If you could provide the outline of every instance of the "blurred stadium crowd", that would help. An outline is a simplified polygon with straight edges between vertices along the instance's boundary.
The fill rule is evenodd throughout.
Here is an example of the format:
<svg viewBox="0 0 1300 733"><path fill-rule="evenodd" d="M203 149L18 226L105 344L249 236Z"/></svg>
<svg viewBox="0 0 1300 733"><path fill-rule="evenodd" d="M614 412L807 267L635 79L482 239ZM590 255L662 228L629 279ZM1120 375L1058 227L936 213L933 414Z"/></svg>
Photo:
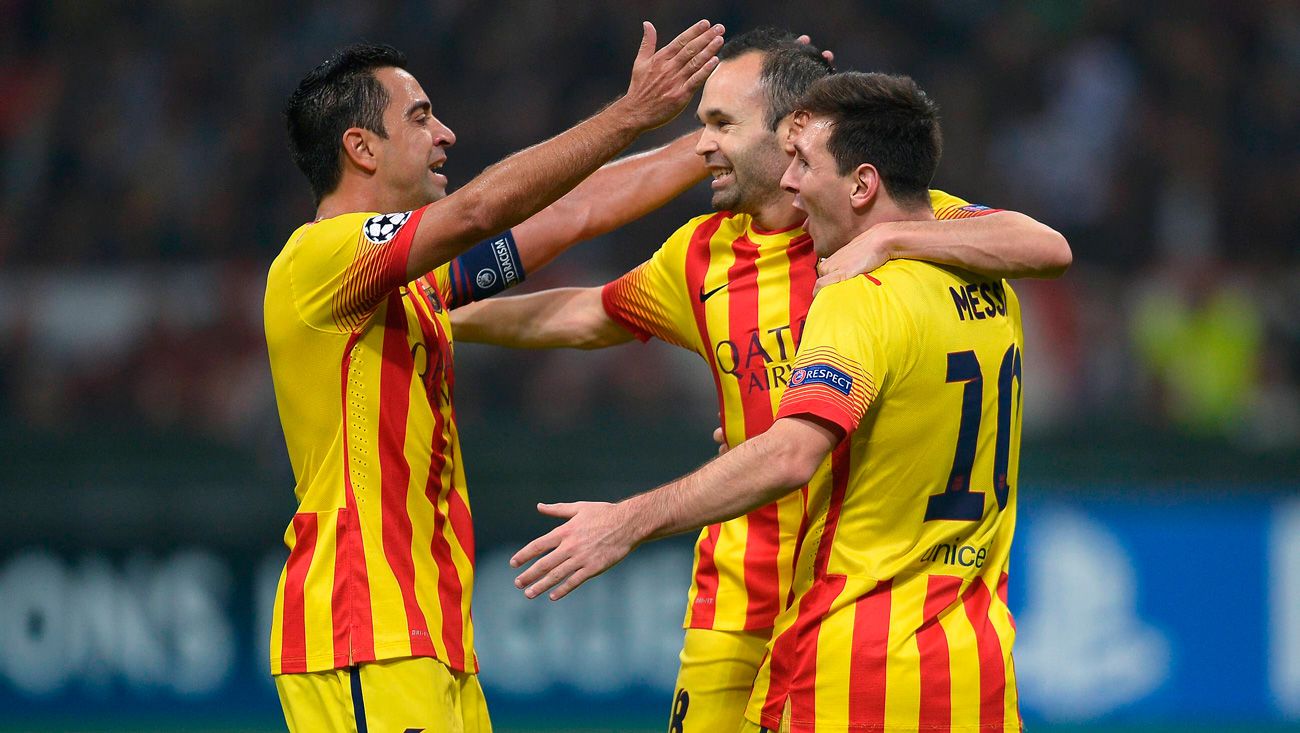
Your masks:
<svg viewBox="0 0 1300 733"><path fill-rule="evenodd" d="M947 147L935 186L988 205L1025 211L1067 234L1076 264L1062 281L1019 283L1029 329L1029 436L1115 421L1183 434L1221 437L1260 452L1300 447L1300 328L1292 310L1300 292L1300 5L1286 0L1026 1L947 0L803 3L796 19L774 3L661 0L651 3L413 1L228 3L205 0L83 3L6 0L0 9L0 419L23 430L56 432L92 422L182 429L217 440L282 448L260 331L264 271L292 228L312 216L312 201L286 150L279 108L298 78L339 44L358 39L388 42L407 51L440 116L460 137L447 168L453 188L501 156L557 132L620 92L643 15L666 33L704 16L738 30L765 23L790 26L834 50L840 67L904 72L915 76L943 108ZM461 401L517 411L517 420L543 428L607 410L670 413L688 396L704 422L713 418L711 387L698 367L661 348L626 346L604 355L530 355L461 347L462 370ZM682 221L709 206L702 187L640 224L582 247L530 281L550 285L602 283L642 260ZM656 140L691 129L689 112Z"/></svg>

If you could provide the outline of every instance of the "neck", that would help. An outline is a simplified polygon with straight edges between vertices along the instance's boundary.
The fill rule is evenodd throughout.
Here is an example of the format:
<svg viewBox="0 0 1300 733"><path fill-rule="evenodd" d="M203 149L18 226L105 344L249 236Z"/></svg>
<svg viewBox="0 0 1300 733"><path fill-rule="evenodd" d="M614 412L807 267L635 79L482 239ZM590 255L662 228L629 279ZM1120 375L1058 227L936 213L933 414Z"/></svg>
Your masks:
<svg viewBox="0 0 1300 733"><path fill-rule="evenodd" d="M381 188L366 181L361 181L351 178L345 174L336 189L322 198L316 212L317 221L349 213L366 212L390 213L412 209L406 202L397 200L391 196L387 196Z"/></svg>
<svg viewBox="0 0 1300 733"><path fill-rule="evenodd" d="M893 200L883 196L878 196L876 201L861 214L855 214L854 223L845 244L876 225L890 222L913 221L931 221L935 219L933 211L927 203L906 207L901 207Z"/></svg>
<svg viewBox="0 0 1300 733"><path fill-rule="evenodd" d="M793 206L793 194L782 192L782 194L760 207L758 211L752 214L753 227L765 231L780 231L792 228L804 222L806 214Z"/></svg>

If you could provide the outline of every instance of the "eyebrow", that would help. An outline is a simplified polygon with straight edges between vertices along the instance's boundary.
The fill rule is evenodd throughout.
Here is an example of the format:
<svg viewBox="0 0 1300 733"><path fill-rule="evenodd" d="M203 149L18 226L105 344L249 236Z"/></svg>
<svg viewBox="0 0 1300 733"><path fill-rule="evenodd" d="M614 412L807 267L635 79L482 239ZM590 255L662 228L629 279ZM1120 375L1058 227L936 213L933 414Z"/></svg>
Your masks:
<svg viewBox="0 0 1300 733"><path fill-rule="evenodd" d="M409 118L415 113L422 110L426 112L431 112L431 103L427 100L421 100L410 105L404 114L405 117Z"/></svg>
<svg viewBox="0 0 1300 733"><path fill-rule="evenodd" d="M697 111L697 118L702 122L711 119L728 116L724 111L718 108L710 108L709 110Z"/></svg>

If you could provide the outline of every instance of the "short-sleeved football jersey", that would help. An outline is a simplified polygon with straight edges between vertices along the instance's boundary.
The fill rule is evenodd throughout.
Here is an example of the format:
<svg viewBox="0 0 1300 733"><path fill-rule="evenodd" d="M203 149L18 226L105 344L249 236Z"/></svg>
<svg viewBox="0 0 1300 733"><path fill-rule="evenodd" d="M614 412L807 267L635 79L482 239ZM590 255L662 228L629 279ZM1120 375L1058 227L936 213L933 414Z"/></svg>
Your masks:
<svg viewBox="0 0 1300 733"><path fill-rule="evenodd" d="M378 660L415 656L435 657L457 671L477 672L470 611L474 555L473 533L452 399L454 381L448 305L454 295L450 264L408 283L405 272L411 242L424 210L393 214L355 213L307 224L295 231L269 271L265 303L265 329L277 401L296 483L297 511L284 537L291 552L277 588L271 640L272 673L313 672Z"/></svg>
<svg viewBox="0 0 1300 733"><path fill-rule="evenodd" d="M647 262L605 286L602 296L606 314L643 341L655 337L695 352L707 362L714 379L725 438L731 447L765 431L772 423L788 380L817 277L813 243L801 227L772 233L755 227L749 215L721 212L694 218L675 232ZM697 540L685 627L753 631L770 629L789 600L795 556L804 519L803 497L797 493L742 517L704 529ZM951 219L982 215L996 210L971 204L940 191L931 191L931 203L938 219Z"/></svg>
<svg viewBox="0 0 1300 733"><path fill-rule="evenodd" d="M1020 729L1011 650L1015 627L1004 595L1015 518L1020 432L1023 333L1018 302L1007 283L927 263L899 260L872 273L825 288L813 304L777 417L814 417L837 425L847 433L807 488L809 525L796 563L796 601L778 618L768 659L758 677L747 714L751 721L776 728L788 696L792 731L1007 731Z"/></svg>

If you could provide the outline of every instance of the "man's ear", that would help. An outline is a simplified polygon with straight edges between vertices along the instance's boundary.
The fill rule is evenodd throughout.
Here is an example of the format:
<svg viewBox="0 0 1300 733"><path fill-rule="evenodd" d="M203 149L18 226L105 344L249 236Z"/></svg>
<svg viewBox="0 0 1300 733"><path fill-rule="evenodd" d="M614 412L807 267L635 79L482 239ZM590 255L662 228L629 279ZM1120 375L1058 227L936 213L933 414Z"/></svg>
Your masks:
<svg viewBox="0 0 1300 733"><path fill-rule="evenodd" d="M871 205L880 191L881 183L879 172L873 165L865 163L858 166L852 173L850 177L852 182L850 193L850 202L855 212L860 212Z"/></svg>
<svg viewBox="0 0 1300 733"><path fill-rule="evenodd" d="M351 127L344 131L342 138L343 151L348 161L366 173L372 174L377 170L378 162L372 143L376 136L370 131L357 127Z"/></svg>

